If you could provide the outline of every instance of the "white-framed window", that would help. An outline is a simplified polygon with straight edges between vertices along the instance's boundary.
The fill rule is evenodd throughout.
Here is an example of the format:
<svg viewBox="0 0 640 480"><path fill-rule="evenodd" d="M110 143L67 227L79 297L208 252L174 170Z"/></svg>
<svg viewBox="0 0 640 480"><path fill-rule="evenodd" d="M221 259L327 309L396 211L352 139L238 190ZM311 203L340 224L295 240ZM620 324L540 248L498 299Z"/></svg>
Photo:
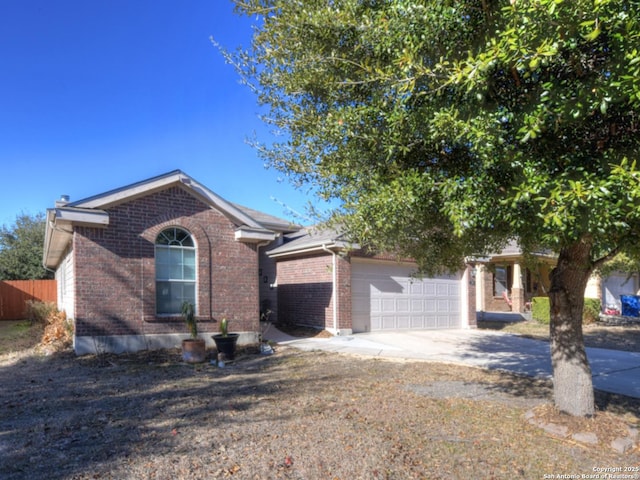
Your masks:
<svg viewBox="0 0 640 480"><path fill-rule="evenodd" d="M194 241L189 232L177 227L172 227L164 230L157 236L155 243L156 302L156 314L161 315L171 315L180 314L183 302L187 301L196 306L196 249Z"/></svg>

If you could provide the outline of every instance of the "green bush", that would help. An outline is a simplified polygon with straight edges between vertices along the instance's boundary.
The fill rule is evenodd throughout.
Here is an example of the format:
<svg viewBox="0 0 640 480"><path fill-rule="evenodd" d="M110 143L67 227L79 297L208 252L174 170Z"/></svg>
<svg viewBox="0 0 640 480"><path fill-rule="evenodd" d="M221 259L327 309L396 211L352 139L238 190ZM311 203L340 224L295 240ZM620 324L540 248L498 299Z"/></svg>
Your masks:
<svg viewBox="0 0 640 480"><path fill-rule="evenodd" d="M49 318L57 312L57 305L53 302L45 302L33 300L28 300L26 303L26 314L28 319L33 323L40 323L45 324Z"/></svg>
<svg viewBox="0 0 640 480"><path fill-rule="evenodd" d="M533 319L543 324L550 324L550 302L548 297L534 297L532 300L532 315ZM598 320L601 307L601 303L599 299L585 298L584 302L583 319L583 324L589 324Z"/></svg>
<svg viewBox="0 0 640 480"><path fill-rule="evenodd" d="M589 298L585 298L584 308L583 313L583 324L590 324L595 322L599 319L599 315L601 310L601 302L599 299Z"/></svg>
<svg viewBox="0 0 640 480"><path fill-rule="evenodd" d="M532 318L537 321L543 324L550 324L550 302L548 297L533 297L532 300Z"/></svg>

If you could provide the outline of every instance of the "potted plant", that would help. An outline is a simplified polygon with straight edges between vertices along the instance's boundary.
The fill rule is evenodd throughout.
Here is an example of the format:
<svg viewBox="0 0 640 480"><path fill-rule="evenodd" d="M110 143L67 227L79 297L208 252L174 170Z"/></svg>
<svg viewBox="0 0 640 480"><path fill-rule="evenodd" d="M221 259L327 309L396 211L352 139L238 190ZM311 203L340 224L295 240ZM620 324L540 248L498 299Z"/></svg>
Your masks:
<svg viewBox="0 0 640 480"><path fill-rule="evenodd" d="M212 336L219 354L223 353L227 360L233 360L235 356L237 342L239 335L238 333L228 333L228 320L225 318L220 321L220 333Z"/></svg>
<svg viewBox="0 0 640 480"><path fill-rule="evenodd" d="M205 361L206 357L206 345L204 339L198 338L198 334L197 321L195 315L195 307L192 303L184 301L182 305L182 316L189 330L191 338L182 340L182 355L183 361L190 363L201 363Z"/></svg>

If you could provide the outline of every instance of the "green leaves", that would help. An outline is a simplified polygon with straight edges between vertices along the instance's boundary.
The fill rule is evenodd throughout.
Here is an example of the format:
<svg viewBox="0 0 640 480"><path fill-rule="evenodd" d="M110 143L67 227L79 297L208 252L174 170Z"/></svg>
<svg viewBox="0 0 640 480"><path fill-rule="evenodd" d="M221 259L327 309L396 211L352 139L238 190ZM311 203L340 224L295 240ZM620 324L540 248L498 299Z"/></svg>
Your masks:
<svg viewBox="0 0 640 480"><path fill-rule="evenodd" d="M486 251L508 237L518 236L524 243L559 248L588 234L596 249L608 250L640 232L640 191L634 161L640 148L640 4L621 0L547 0L510 2L503 8L490 2L393 0L385 2L338 1L247 0L241 4L244 13L260 15L251 51L235 57L241 73L270 111L264 118L282 134L276 142L261 149L264 160L302 185L310 181L323 197L339 201L344 222L359 242L379 248L398 248L424 261L452 265L464 255Z"/></svg>
<svg viewBox="0 0 640 480"><path fill-rule="evenodd" d="M17 216L15 224L10 226L4 225L0 228L0 280L44 279L53 277L42 266L42 260L45 230L45 218L43 214L32 216L24 213Z"/></svg>

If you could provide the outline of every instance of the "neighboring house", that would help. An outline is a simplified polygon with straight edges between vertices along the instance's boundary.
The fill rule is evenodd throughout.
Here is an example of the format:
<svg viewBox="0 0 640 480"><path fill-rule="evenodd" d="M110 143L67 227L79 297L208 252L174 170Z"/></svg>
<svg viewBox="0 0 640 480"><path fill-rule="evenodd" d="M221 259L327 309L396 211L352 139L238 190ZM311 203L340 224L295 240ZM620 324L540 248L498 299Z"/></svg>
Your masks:
<svg viewBox="0 0 640 480"><path fill-rule="evenodd" d="M76 202L64 198L48 211L44 250L44 266L55 271L58 284L58 306L75 322L74 347L77 354L132 351L176 346L188 334L179 312L183 301L195 303L201 335L209 344L221 318L231 319L231 329L241 333L241 343L257 342L262 314L272 322L279 321L325 328L337 334L391 329L475 327L475 291L472 266L454 275L420 279L412 277L416 264L381 255L371 257L332 232L298 228L290 222L226 201L184 173L178 170Z"/></svg>
<svg viewBox="0 0 640 480"><path fill-rule="evenodd" d="M476 292L476 307L479 312L525 312L527 305L533 297L546 296L550 285L550 274L557 261L557 255L549 252L537 252L530 257L536 264L526 269L523 254L515 242L510 242L500 253L494 254L480 260L477 264L475 275L478 280ZM605 278L594 274L588 283L585 293L585 298L599 298L603 309L608 306L620 310L620 295L636 295L639 288L638 274L629 275L621 273L615 273Z"/></svg>
<svg viewBox="0 0 640 480"><path fill-rule="evenodd" d="M202 337L212 344L210 333L216 333L220 319L229 318L231 330L241 333L240 343L257 342L260 296L263 276L274 274L258 264L261 251L283 234L295 230L287 221L229 203L181 171L176 171L82 200L69 202L65 199L48 210L44 250L44 266L55 271L58 284L58 305L75 322L74 349L79 354L107 351L118 352L177 346L188 332L180 315L183 300L195 303Z"/></svg>
<svg viewBox="0 0 640 480"><path fill-rule="evenodd" d="M476 307L478 312L525 312L532 298L538 296L546 296L550 283L550 273L557 260L557 256L548 252L539 252L532 255L529 264L534 260L535 266L525 267L525 260L521 251L516 242L512 241L500 252L479 260L476 267L477 289Z"/></svg>
<svg viewBox="0 0 640 480"><path fill-rule="evenodd" d="M603 310L607 313L613 313L618 314L622 313L621 296L638 295L640 289L638 273L631 274L616 272L604 278L597 275L592 277L587 287L585 297L590 298L600 298Z"/></svg>

